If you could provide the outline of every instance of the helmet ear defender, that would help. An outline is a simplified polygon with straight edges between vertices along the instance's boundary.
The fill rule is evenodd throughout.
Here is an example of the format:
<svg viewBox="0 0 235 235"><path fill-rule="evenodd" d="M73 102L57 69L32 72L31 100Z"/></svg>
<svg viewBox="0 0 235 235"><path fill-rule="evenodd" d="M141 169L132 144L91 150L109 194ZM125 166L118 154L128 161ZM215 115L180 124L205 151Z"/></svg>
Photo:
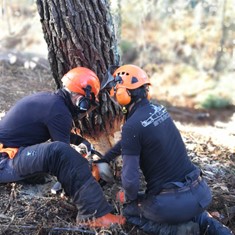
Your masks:
<svg viewBox="0 0 235 235"><path fill-rule="evenodd" d="M124 87L119 87L121 88L117 88L115 96L117 101L119 104L124 106L129 104L131 101L131 95L129 91Z"/></svg>
<svg viewBox="0 0 235 235"><path fill-rule="evenodd" d="M131 101L131 97L133 96L133 97L138 95L138 92L140 95L140 91L138 90L134 90L130 92L127 88L123 87L120 87L116 89L115 96L117 101L120 105L124 106L128 105ZM149 101L151 97L149 91L147 87L144 90L144 97L146 97Z"/></svg>
<svg viewBox="0 0 235 235"><path fill-rule="evenodd" d="M89 110L91 106L91 86L87 85L87 86L88 87L84 88L85 92L85 96L80 99L79 100L77 104L76 105L79 110L79 112L85 112Z"/></svg>

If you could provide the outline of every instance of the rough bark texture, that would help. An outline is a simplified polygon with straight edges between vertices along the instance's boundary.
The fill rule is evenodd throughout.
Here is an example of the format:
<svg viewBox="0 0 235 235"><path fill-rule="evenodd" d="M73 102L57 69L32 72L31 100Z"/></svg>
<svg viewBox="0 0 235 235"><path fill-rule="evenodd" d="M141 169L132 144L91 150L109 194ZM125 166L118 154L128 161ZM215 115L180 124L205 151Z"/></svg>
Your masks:
<svg viewBox="0 0 235 235"><path fill-rule="evenodd" d="M80 0L37 0L38 11L40 16L45 39L48 46L48 57L54 77L59 86L60 79L67 71L76 66L85 66L95 71L102 80L108 65L119 64L119 58L112 20L109 10L109 4L107 0Z"/></svg>
<svg viewBox="0 0 235 235"><path fill-rule="evenodd" d="M48 46L48 59L51 67L52 73L58 87L61 87L61 77L69 70L77 66L82 66L87 67L96 72L101 82L105 78L105 74L109 66L119 64L119 57L113 24L109 6L109 1L105 0L37 0L37 6L40 17L45 40ZM119 108L113 103L105 92L101 92L99 97L100 101L100 107L91 113L88 118L84 118L82 122L78 123L79 128L84 135L92 136L95 134L99 136L104 130L109 133L113 128L115 123L121 120L121 113Z"/></svg>

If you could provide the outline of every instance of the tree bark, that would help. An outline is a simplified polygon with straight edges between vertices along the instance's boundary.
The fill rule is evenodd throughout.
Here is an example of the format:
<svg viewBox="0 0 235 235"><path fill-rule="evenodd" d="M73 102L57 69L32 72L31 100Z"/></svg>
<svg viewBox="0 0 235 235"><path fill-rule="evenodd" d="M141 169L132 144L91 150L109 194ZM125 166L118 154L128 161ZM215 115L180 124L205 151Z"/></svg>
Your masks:
<svg viewBox="0 0 235 235"><path fill-rule="evenodd" d="M48 46L48 58L52 73L58 88L61 88L61 79L64 74L71 69L77 66L84 66L96 72L101 82L105 79L105 74L109 65L118 65L120 60L118 51L117 42L115 36L115 32L109 7L109 0L36 0L45 40ZM77 123L82 135L89 136L95 136L100 138L103 135L112 134L122 119L122 115L119 108L110 99L106 92L101 92L99 96L100 104L99 108L92 112L88 117Z"/></svg>

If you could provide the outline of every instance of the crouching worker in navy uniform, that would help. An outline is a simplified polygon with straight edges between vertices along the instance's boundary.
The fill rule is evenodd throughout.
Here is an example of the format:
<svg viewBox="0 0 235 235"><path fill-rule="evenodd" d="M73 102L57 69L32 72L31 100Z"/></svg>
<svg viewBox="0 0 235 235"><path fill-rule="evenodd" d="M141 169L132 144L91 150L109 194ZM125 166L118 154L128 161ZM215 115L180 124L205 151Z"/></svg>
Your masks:
<svg viewBox="0 0 235 235"><path fill-rule="evenodd" d="M177 234L181 235L188 234L206 234L214 235L221 234L232 234L230 230L214 219L205 211L210 204L212 199L211 192L201 173L200 169L192 163L187 154L186 148L180 134L175 125L172 119L164 107L158 104L152 104L149 100L149 89L150 83L146 73L140 68L134 65L125 65L116 69L113 74L113 78L109 79L109 84L110 93L121 106L125 112L126 120L122 128L121 139L116 145L105 154L103 159L98 160L98 162L104 161L108 163L116 158L117 156L122 155L123 165L121 176L123 191L117 193L117 198L124 203L124 208L123 213L128 222L135 224L145 231L155 234ZM140 168L146 182L146 191L142 194L139 193L140 187Z"/></svg>
<svg viewBox="0 0 235 235"><path fill-rule="evenodd" d="M96 74L89 69L82 67L78 67L71 70L63 76L62 80L64 87L54 92L40 92L26 97L20 100L7 112L5 116L0 122L0 183L14 182L27 179L39 174L46 173L57 177L65 191L72 199L78 210L77 221L79 225L82 220L84 225L94 227L104 227L108 228L113 224L124 224L125 220L122 216L111 214L112 208L108 203L99 184L92 175L89 166L88 161L73 148L69 144L79 144L82 142L88 146L90 144L80 136L71 133L73 124L73 120L79 118L91 109L100 90L100 83Z"/></svg>

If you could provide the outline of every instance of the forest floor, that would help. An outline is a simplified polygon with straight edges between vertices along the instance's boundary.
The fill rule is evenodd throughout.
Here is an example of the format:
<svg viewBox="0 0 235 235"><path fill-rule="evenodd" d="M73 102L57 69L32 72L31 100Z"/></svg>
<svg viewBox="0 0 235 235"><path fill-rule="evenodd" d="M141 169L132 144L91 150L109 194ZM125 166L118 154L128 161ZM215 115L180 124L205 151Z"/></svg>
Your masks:
<svg viewBox="0 0 235 235"><path fill-rule="evenodd" d="M198 92L203 91L212 84L205 83L212 80L199 80L201 74L197 74L195 80L190 80L177 84L179 79L179 70L182 70L182 66L162 63L159 70L166 70L165 79L156 84L157 92L159 101L166 106L180 131L184 140L190 157L194 163L200 166L213 193L213 200L208 210L212 215L230 228L235 234L235 106L224 109L202 110L194 107L188 91L193 89L197 90L199 84ZM15 1L18 3L5 9L5 13L2 17L0 44L0 120L11 106L19 99L26 95L44 90L55 90L55 84L51 75L47 60L37 56L34 52L45 55L47 51L40 24L35 7L31 4L28 11L26 1ZM0 184L0 234L9 235L23 234L32 235L59 234L145 234L131 225L126 225L122 228L117 228L106 231L82 231L75 225L76 209L67 196L53 195L50 190L55 181L55 178L48 178L48 183L32 185L16 183L8 184ZM120 187L119 168L116 168L116 180L114 184L103 187L108 200L113 204L117 211L121 213L121 206L115 202L115 191ZM230 77L226 77L222 86L231 89L225 93L234 94L234 71ZM164 48L168 52L174 43L169 36L169 48ZM128 33L136 38L136 30L134 34L128 26ZM149 57L157 54L157 50L152 53L147 51ZM174 31L163 28L165 33L170 32L176 35ZM19 53L10 52L14 47ZM190 79L187 68L186 78ZM147 65L146 69L156 65ZM157 32L153 31L154 38ZM12 13L8 10L12 7ZM153 45L158 45L154 41ZM159 76L156 80L161 80Z"/></svg>
<svg viewBox="0 0 235 235"><path fill-rule="evenodd" d="M221 110L198 110L193 109L186 104L178 106L172 106L169 97L167 101L163 98L162 102L166 104L167 108L172 116L184 139L189 155L193 162L201 167L205 177L213 193L213 201L208 210L212 215L228 226L235 232L235 150L234 146L235 140L235 109L233 106L229 108ZM51 194L50 189L54 182L54 179L49 179L46 184L29 185L25 184L0 184L0 233L12 235L15 234L84 234L96 234L88 231L81 231L75 226L76 210L74 206L70 202L69 198ZM34 69L27 68L27 59L24 59L24 65L18 62L11 64L7 61L1 61L0 68L0 118L4 116L5 112L20 98L24 96L38 91L55 89L55 85L52 78L47 64L45 60L37 61ZM110 185L106 185L104 188L107 198L120 213L120 206L115 201L114 193L120 185L120 181L117 176L116 184ZM106 231L106 234L145 234L132 226L127 225L123 228Z"/></svg>

